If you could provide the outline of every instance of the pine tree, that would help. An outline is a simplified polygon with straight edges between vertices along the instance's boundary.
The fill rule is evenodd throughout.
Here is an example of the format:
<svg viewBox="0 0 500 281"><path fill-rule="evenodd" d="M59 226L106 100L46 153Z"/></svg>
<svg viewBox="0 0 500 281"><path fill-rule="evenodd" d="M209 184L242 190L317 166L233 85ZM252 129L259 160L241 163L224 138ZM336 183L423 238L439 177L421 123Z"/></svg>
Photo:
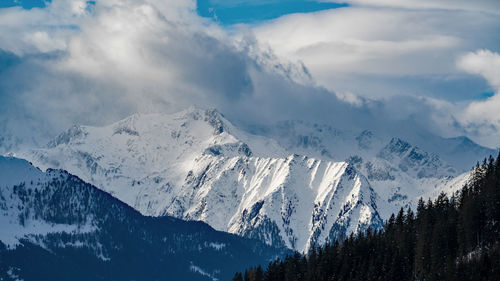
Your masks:
<svg viewBox="0 0 500 281"><path fill-rule="evenodd" d="M243 281L243 279L242 274L238 272L238 273L235 274L232 280L235 281Z"/></svg>
<svg viewBox="0 0 500 281"><path fill-rule="evenodd" d="M257 281L262 281L264 280L264 276L263 271L261 266L260 265L256 268L255 272L255 276L254 280Z"/></svg>

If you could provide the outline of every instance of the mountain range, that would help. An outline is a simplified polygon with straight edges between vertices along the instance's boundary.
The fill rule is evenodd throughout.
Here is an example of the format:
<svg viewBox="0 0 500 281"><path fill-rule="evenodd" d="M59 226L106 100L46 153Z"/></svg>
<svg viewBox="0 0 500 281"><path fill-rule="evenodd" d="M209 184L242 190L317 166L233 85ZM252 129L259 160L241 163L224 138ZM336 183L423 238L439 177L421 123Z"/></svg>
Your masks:
<svg viewBox="0 0 500 281"><path fill-rule="evenodd" d="M435 197L441 192L453 193L464 185L474 161L494 152L465 138L446 139L438 137L429 137L427 142L435 144L415 145L398 136L379 135L371 130L349 130L297 120L271 124L250 130L233 124L215 109L202 109L193 107L175 114L137 114L104 127L75 126L62 133L43 147L17 150L14 155L28 160L41 169L63 169L119 199L144 215L157 217L170 216L185 220L201 220L217 230L233 233L248 238L256 238L269 245L302 251L371 227L379 230L391 214L403 207L415 207L419 198ZM435 147L427 151L420 147Z"/></svg>

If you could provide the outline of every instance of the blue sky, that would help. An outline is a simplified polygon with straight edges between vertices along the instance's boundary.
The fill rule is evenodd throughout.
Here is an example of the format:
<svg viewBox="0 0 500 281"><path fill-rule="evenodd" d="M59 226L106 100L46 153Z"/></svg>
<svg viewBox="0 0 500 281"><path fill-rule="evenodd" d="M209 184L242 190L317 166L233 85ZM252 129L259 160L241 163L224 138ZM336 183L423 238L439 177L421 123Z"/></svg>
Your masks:
<svg viewBox="0 0 500 281"><path fill-rule="evenodd" d="M45 1L43 0L1 0L0 3L0 8L3 8L17 6L21 6L26 9L37 8L41 8L45 7L45 2L50 2L50 0Z"/></svg>
<svg viewBox="0 0 500 281"><path fill-rule="evenodd" d="M197 11L200 16L214 19L224 25L242 23L256 23L267 20L274 19L287 14L296 13L306 13L338 8L347 6L347 4L330 3L307 0L258 0L254 1L244 0L237 1L221 0L197 0Z"/></svg>

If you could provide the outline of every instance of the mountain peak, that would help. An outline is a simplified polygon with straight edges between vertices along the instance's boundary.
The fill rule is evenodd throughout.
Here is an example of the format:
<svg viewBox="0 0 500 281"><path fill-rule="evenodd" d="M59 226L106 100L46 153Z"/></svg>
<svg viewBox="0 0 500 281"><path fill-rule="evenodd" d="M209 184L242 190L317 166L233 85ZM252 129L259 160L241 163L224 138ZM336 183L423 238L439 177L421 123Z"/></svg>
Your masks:
<svg viewBox="0 0 500 281"><path fill-rule="evenodd" d="M388 144L383 148L382 148L378 154L379 157L395 164L397 164L400 169L405 172L409 172L411 171L419 178L444 177L457 175L457 171L449 165L441 161L438 155L424 151L417 146L414 146L408 142L399 138L392 138Z"/></svg>
<svg viewBox="0 0 500 281"><path fill-rule="evenodd" d="M13 157L8 157L0 156L0 184L7 185L18 184L18 179L21 178L25 180L30 181L34 179L38 179L43 177L42 171L31 165L31 163L25 160Z"/></svg>
<svg viewBox="0 0 500 281"><path fill-rule="evenodd" d="M227 121L221 113L217 109L213 108L204 109L196 106L192 106L187 109L176 114L179 116L192 118L194 120L202 120L206 122L212 126L214 130L214 134L217 135L222 134L227 129L225 125Z"/></svg>
<svg viewBox="0 0 500 281"><path fill-rule="evenodd" d="M71 142L84 137L88 134L83 126L75 125L71 127L66 131L57 136L56 138L50 141L47 145L50 148L52 148L62 144L68 144Z"/></svg>
<svg viewBox="0 0 500 281"><path fill-rule="evenodd" d="M368 130L364 130L355 138L358 142L358 146L360 149L364 149L366 150L371 148L372 146L372 142L374 135L374 134L372 131Z"/></svg>
<svg viewBox="0 0 500 281"><path fill-rule="evenodd" d="M412 147L410 143L399 138L393 137L387 145L383 148L379 154L382 158L389 160L391 160L394 154L395 155L401 156L404 154L409 151Z"/></svg>

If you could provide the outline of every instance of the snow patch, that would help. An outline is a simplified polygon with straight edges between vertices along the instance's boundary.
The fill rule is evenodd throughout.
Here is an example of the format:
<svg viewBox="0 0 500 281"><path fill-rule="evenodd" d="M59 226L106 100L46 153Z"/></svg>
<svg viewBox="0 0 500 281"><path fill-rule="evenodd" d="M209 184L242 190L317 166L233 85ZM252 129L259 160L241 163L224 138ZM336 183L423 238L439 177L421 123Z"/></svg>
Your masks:
<svg viewBox="0 0 500 281"><path fill-rule="evenodd" d="M213 281L217 281L220 280L212 275L213 274L208 273L200 267L195 265L192 263L191 262L190 269L191 271L197 273L201 275L209 278Z"/></svg>
<svg viewBox="0 0 500 281"><path fill-rule="evenodd" d="M225 243L211 242L209 244L208 242L208 247L210 247L218 251L220 251L226 247L226 244Z"/></svg>

